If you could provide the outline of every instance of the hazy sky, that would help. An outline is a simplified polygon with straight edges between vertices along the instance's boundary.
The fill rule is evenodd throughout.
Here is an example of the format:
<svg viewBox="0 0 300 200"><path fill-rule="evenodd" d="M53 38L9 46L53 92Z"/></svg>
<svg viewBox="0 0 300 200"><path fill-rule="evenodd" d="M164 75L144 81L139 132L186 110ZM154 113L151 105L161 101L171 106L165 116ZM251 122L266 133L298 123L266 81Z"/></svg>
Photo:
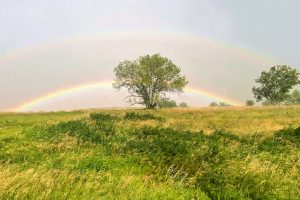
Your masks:
<svg viewBox="0 0 300 200"><path fill-rule="evenodd" d="M112 69L120 61L126 58L133 59L140 55L158 52L172 59L179 65L194 87L199 87L242 102L246 99L251 98L251 88L253 81L259 74L261 70L269 67L274 64L287 64L299 69L300 63L299 53L300 41L299 37L300 33L299 19L300 1L294 0L254 0L250 1L226 0L153 0L149 1L139 0L96 0L92 1L86 0L47 0L34 1L30 0L0 0L0 93L1 97L0 110L4 110L12 108L23 102L59 89L92 81L113 79ZM78 102L73 107L119 106L123 100L121 96L111 92L101 90L87 95L70 96L45 105L38 109L55 109L55 105L60 105L59 109L73 108L68 102ZM186 94L179 98L195 105L204 105L212 100L205 97L196 97ZM101 92L103 99L113 98L109 101L101 100Z"/></svg>

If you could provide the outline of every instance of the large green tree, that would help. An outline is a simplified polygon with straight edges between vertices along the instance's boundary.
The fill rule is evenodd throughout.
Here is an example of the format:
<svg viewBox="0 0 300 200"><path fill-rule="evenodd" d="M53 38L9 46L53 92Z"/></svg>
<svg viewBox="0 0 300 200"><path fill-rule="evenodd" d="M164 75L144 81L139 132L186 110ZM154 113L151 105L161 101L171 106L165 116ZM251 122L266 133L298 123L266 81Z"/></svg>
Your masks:
<svg viewBox="0 0 300 200"><path fill-rule="evenodd" d="M291 68L290 66L284 65L278 65L280 66L275 66L271 67L269 71L263 71L259 77L254 81L260 86L251 88L255 97L257 101L261 101L265 98L270 104L275 105L279 104L285 100L290 89L291 89L296 85L300 83L299 80L299 74L296 69Z"/></svg>
<svg viewBox="0 0 300 200"><path fill-rule="evenodd" d="M146 106L146 108L151 109L157 107L160 101L165 98L167 93L179 93L183 92L183 89L188 83L185 77L181 75L181 69L175 65L172 61L165 57L163 57L159 54L152 55L147 55L139 57L139 59L132 61L127 60L120 62L118 66L116 66L114 70L115 74L115 81L112 86L117 89L126 88L130 94L128 98L131 104L142 104Z"/></svg>

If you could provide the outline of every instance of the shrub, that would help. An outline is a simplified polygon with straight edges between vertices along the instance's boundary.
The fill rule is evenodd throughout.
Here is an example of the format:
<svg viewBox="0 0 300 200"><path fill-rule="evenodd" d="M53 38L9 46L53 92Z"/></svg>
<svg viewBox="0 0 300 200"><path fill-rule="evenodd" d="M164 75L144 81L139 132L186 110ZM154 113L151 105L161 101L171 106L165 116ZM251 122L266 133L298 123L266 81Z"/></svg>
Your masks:
<svg viewBox="0 0 300 200"><path fill-rule="evenodd" d="M254 105L254 101L252 100L246 100L246 106L253 106Z"/></svg>
<svg viewBox="0 0 300 200"><path fill-rule="evenodd" d="M101 113L90 113L90 117L92 120L99 121L114 121L118 119L118 117L110 115L111 114Z"/></svg>
<svg viewBox="0 0 300 200"><path fill-rule="evenodd" d="M215 107L219 106L218 103L214 102L211 102L209 106L211 107Z"/></svg>
<svg viewBox="0 0 300 200"><path fill-rule="evenodd" d="M188 107L188 104L184 102L183 102L179 104L179 107Z"/></svg>
<svg viewBox="0 0 300 200"><path fill-rule="evenodd" d="M103 140L98 132L91 131L90 127L89 126L85 121L81 120L72 120L74 121L62 122L56 125L51 126L45 130L44 136L46 136L46 138L52 137L56 137L61 136L67 134L73 136L79 137L79 138L84 140L85 141L89 141L97 143L99 143Z"/></svg>
<svg viewBox="0 0 300 200"><path fill-rule="evenodd" d="M145 114L141 114L133 112L127 112L124 117L124 119L129 120L134 120L132 121L138 120L142 120L140 121L147 120L156 120L160 121L164 120L164 118L160 116L155 116L152 114L147 113Z"/></svg>
<svg viewBox="0 0 300 200"><path fill-rule="evenodd" d="M164 98L158 103L158 107L161 108L170 108L177 107L177 105L176 101L172 100L168 98Z"/></svg>

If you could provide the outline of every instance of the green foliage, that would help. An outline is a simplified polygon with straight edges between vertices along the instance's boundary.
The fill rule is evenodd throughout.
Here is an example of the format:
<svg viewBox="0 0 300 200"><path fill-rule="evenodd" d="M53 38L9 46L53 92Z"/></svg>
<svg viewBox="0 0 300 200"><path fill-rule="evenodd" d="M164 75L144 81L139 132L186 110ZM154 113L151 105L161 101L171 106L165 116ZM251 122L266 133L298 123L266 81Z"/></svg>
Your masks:
<svg viewBox="0 0 300 200"><path fill-rule="evenodd" d="M181 69L175 65L172 61L167 58L163 57L158 54L152 55L146 55L139 58L138 60L130 61L127 60L120 63L114 70L116 76L115 81L113 85L116 89L126 88L130 94L129 98L129 102L133 104L140 104L144 105L149 109L155 108L158 104L161 98L167 93L181 93L183 89L188 83L184 76L181 75Z"/></svg>
<svg viewBox="0 0 300 200"><path fill-rule="evenodd" d="M118 117L117 116L113 116L109 114L103 113L90 113L90 118L96 122L96 126L93 129L97 131L98 132L110 135L111 134L115 134L115 124L118 119Z"/></svg>
<svg viewBox="0 0 300 200"><path fill-rule="evenodd" d="M220 107L224 107L231 106L231 105L225 102L220 102L219 105Z"/></svg>
<svg viewBox="0 0 300 200"><path fill-rule="evenodd" d="M220 105L216 102L211 102L209 106L212 107L216 107Z"/></svg>
<svg viewBox="0 0 300 200"><path fill-rule="evenodd" d="M299 74L296 69L292 69L290 66L284 65L280 65L282 66L273 66L268 72L264 71L263 71L259 77L255 81L260 85L257 87L253 87L252 89L254 96L255 97L257 101L263 101L261 100L266 99L269 103L273 105L277 105L284 101L285 100L290 89L291 89L296 85L300 83L299 78Z"/></svg>
<svg viewBox="0 0 300 200"><path fill-rule="evenodd" d="M299 105L300 103L300 94L299 90L295 89L292 93L287 96L285 102L287 105Z"/></svg>
<svg viewBox="0 0 300 200"><path fill-rule="evenodd" d="M268 100L266 100L262 102L262 105L265 106L272 106L273 105L274 107L274 104Z"/></svg>
<svg viewBox="0 0 300 200"><path fill-rule="evenodd" d="M231 105L225 102L218 102L220 103L215 102L211 102L209 106L212 107L226 107L231 106Z"/></svg>
<svg viewBox="0 0 300 200"><path fill-rule="evenodd" d="M90 118L93 120L101 122L102 121L114 121L118 119L116 116L113 116L109 114L103 113L90 113Z"/></svg>
<svg viewBox="0 0 300 200"><path fill-rule="evenodd" d="M81 120L73 120L75 121L62 122L54 126L50 126L50 127L46 129L44 133L40 133L40 137L41 136L48 138L53 138L61 136L66 134L72 136L78 137L83 140L85 141L89 141L97 143L101 143L102 139L101 133L92 130L91 128L85 121Z"/></svg>
<svg viewBox="0 0 300 200"><path fill-rule="evenodd" d="M97 172L102 171L107 171L109 168L108 163L100 157L96 157L90 157L80 160L76 168L77 169L79 169L81 171L86 171L93 170Z"/></svg>
<svg viewBox="0 0 300 200"><path fill-rule="evenodd" d="M291 128L289 128L278 131L275 135L276 137L280 137L285 139L291 142L296 145L300 148L300 127L299 127L295 129ZM285 145L287 146L288 144L286 143Z"/></svg>
<svg viewBox="0 0 300 200"><path fill-rule="evenodd" d="M182 102L179 104L180 105L178 106L183 108L188 107L188 104L184 102Z"/></svg>
<svg viewBox="0 0 300 200"><path fill-rule="evenodd" d="M253 106L254 105L254 101L252 100L246 100L246 106Z"/></svg>
<svg viewBox="0 0 300 200"><path fill-rule="evenodd" d="M158 104L158 107L161 108L172 108L177 107L177 105L176 101L172 100L168 98L162 98Z"/></svg>
<svg viewBox="0 0 300 200"><path fill-rule="evenodd" d="M139 120L157 120L161 121L165 119L164 118L160 116L155 116L152 114L148 113L144 114L140 114L135 112L127 112L124 117L125 120L134 120L132 121Z"/></svg>

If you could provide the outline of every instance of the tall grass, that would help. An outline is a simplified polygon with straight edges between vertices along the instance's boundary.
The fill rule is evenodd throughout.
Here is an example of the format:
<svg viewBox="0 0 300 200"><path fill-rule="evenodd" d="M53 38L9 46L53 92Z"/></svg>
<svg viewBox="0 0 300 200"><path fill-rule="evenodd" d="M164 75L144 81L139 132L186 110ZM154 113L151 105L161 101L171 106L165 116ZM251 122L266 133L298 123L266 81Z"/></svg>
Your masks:
<svg viewBox="0 0 300 200"><path fill-rule="evenodd" d="M0 114L0 199L299 199L300 195L300 130L299 107L285 107L283 108L234 108L202 110L189 109L148 111L138 110L129 112L125 110L115 111L99 111L95 113L78 112L74 113L53 113L17 115L13 114ZM263 132L259 126L253 127L258 123L254 118L259 115L262 122L267 120L277 128L267 126ZM237 129L224 123L235 119ZM206 128L211 122L215 123L214 127ZM248 120L247 126L241 124ZM232 130L241 130L236 133Z"/></svg>

